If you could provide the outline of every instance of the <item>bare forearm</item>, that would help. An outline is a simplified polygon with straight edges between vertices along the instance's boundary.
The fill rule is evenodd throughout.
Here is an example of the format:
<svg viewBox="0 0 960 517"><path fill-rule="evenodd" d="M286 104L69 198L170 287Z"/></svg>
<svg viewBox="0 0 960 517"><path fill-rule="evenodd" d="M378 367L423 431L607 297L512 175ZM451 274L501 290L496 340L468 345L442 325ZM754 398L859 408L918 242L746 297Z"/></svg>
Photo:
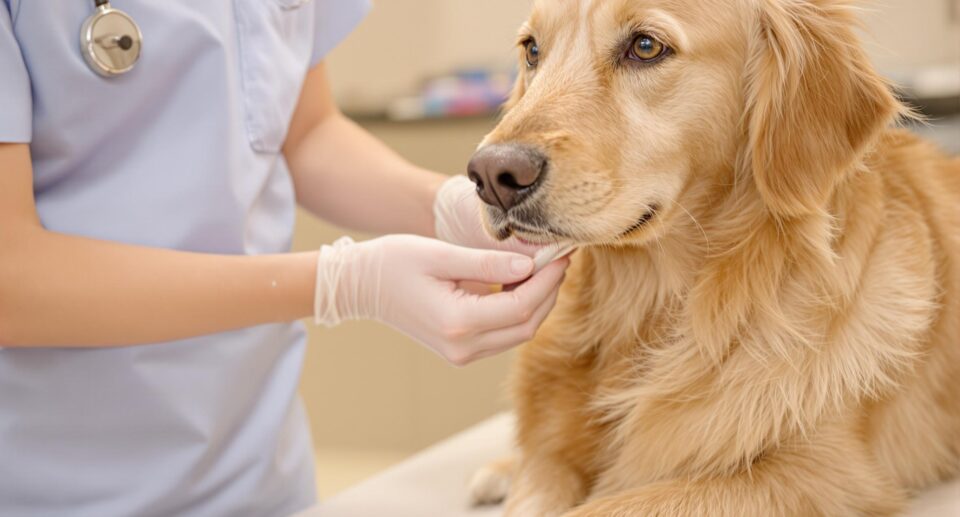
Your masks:
<svg viewBox="0 0 960 517"><path fill-rule="evenodd" d="M433 199L445 176L418 168L410 164L354 123L337 112L328 116L309 131L297 147L287 157L295 179L298 201L315 215L347 228L373 233L407 233L434 236Z"/></svg>
<svg viewBox="0 0 960 517"><path fill-rule="evenodd" d="M314 253L281 256L243 257L208 255L135 247L56 234L37 228L26 227L21 230L6 230L0 237L0 345L29 347L60 346L106 347L151 343L190 337L261 324L294 320L312 313L316 257Z"/></svg>

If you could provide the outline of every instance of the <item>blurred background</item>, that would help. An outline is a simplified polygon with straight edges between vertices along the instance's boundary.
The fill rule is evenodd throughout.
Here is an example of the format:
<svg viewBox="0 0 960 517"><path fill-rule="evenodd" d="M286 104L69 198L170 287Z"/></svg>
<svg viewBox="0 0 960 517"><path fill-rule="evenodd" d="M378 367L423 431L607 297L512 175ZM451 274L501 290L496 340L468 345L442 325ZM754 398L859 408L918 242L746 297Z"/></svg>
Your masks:
<svg viewBox="0 0 960 517"><path fill-rule="evenodd" d="M529 12L533 0L375 0L373 11L359 28L327 61L338 103L345 112L408 159L419 165L452 174L461 173L481 137L496 123L496 108L510 84L517 54L514 49L517 30ZM319 489L324 498L508 407L503 386L512 359L510 354L456 370L403 336L377 324L355 323L331 331L312 329L301 388L311 420L317 453ZM904 94L929 114L931 125L919 129L955 152L960 152L960 0L863 0L864 38L878 68L903 88ZM301 213L294 247L310 251L347 233Z"/></svg>

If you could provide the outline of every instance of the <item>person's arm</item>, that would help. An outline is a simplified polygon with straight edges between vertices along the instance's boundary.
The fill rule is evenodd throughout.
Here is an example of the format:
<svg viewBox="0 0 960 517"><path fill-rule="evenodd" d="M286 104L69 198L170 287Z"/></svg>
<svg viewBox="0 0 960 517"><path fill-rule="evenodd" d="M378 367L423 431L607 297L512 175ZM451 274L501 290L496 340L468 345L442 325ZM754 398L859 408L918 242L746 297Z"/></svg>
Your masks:
<svg viewBox="0 0 960 517"><path fill-rule="evenodd" d="M107 347L160 342L274 322L290 321L310 315L313 308L317 253L254 257L206 255L137 247L58 234L43 229L36 213L32 182L32 167L27 144L0 144L0 347L41 347L64 346Z"/></svg>
<svg viewBox="0 0 960 517"><path fill-rule="evenodd" d="M435 233L433 206L437 191L447 176L413 166L340 113L333 101L323 64L309 71L287 137L284 152L294 180L299 204L317 216L344 227L376 234L405 233L433 237Z"/></svg>

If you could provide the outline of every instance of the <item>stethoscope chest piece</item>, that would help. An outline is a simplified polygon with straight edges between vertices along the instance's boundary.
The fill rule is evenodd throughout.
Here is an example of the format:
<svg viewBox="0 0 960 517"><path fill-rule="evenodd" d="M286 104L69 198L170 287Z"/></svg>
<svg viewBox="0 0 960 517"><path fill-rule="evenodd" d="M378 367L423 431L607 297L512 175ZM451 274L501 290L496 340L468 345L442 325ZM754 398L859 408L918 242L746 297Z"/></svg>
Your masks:
<svg viewBox="0 0 960 517"><path fill-rule="evenodd" d="M104 77L111 77L126 73L135 66L140 57L142 42L142 35L139 28L132 18L122 11L112 8L107 0L95 0L96 10L85 22L81 31L81 52L91 70Z"/></svg>

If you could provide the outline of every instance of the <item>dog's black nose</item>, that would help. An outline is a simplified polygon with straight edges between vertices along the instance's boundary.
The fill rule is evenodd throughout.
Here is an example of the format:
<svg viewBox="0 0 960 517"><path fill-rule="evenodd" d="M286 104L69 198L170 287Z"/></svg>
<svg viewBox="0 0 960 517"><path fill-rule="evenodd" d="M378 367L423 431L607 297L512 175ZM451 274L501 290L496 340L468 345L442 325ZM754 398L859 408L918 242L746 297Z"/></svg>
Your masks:
<svg viewBox="0 0 960 517"><path fill-rule="evenodd" d="M480 197L488 205L499 207L506 211L519 204L531 194L542 181L547 162L546 158L542 153L531 147L517 144L495 144L486 146L475 153L468 166L469 178L477 184Z"/></svg>

